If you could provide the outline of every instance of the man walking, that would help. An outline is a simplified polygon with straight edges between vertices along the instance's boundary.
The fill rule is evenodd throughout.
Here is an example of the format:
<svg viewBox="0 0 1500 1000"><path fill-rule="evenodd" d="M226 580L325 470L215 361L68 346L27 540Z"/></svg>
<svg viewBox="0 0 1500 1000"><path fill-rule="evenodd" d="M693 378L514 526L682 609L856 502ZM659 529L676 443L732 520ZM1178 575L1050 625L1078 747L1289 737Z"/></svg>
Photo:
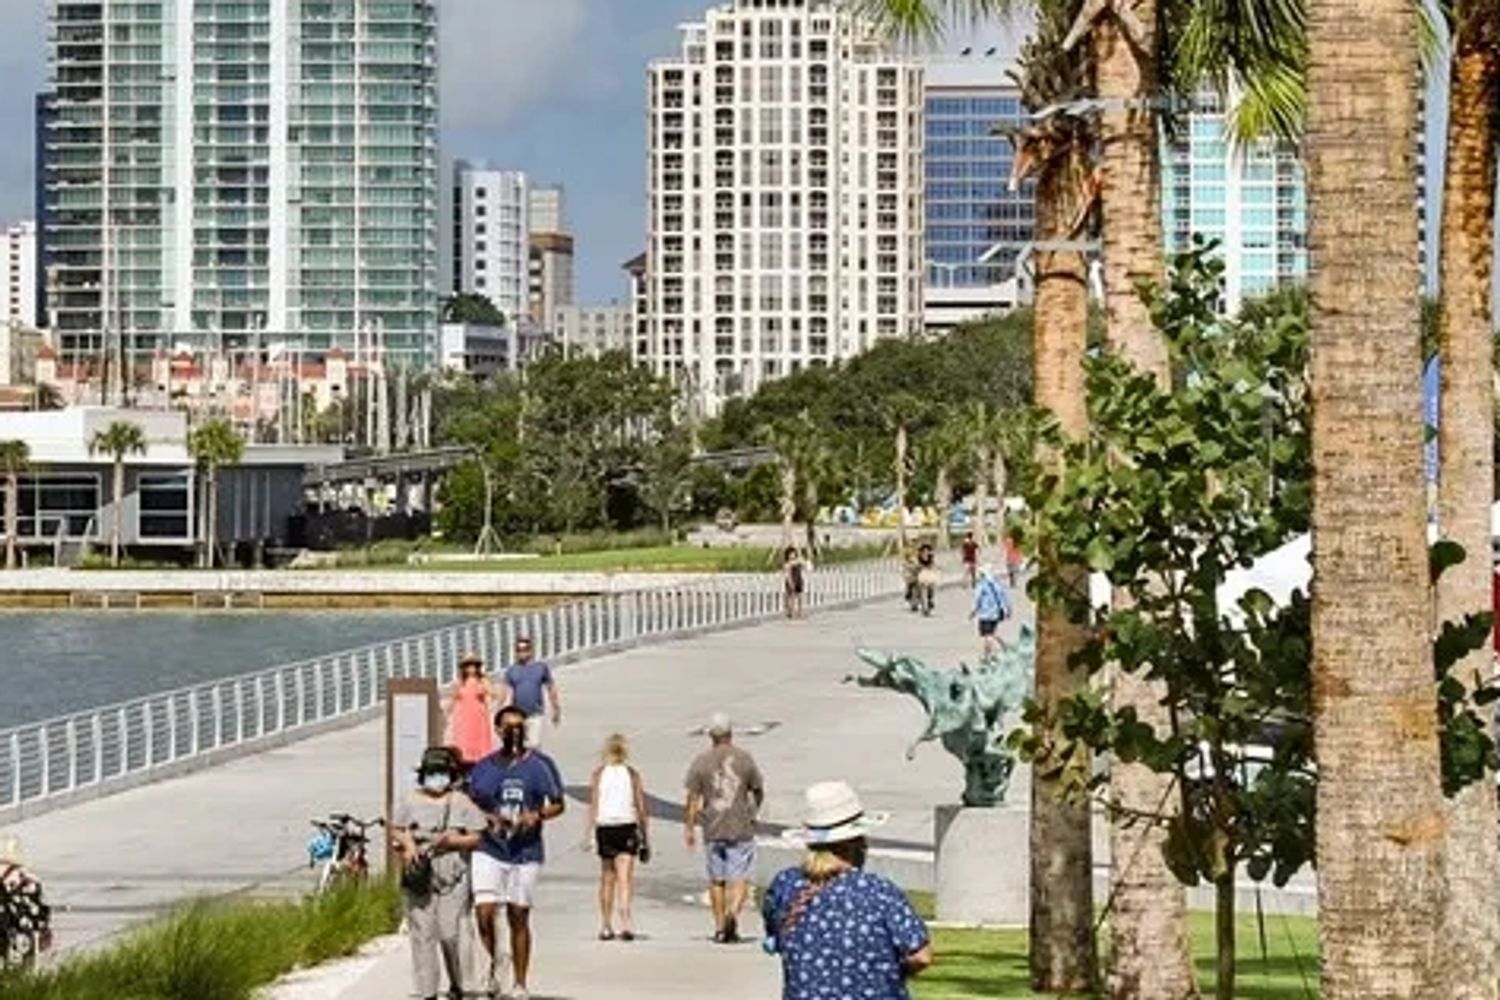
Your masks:
<svg viewBox="0 0 1500 1000"><path fill-rule="evenodd" d="M501 709L494 719L501 748L475 765L470 776L469 798L489 816L489 827L471 861L476 920L481 939L491 958L491 979L496 978L496 914L503 905L508 923L515 987L509 995L514 1000L527 1000L532 943L529 919L538 878L544 859L542 825L565 811L561 775L552 759L526 745L526 717L514 704Z"/></svg>
<svg viewBox="0 0 1500 1000"><path fill-rule="evenodd" d="M540 748L544 712L550 702L552 725L557 726L561 721L560 694L549 664L534 659L534 649L530 637L517 637L515 648L516 662L505 670L502 687L502 705L517 707L525 716L526 744L533 748Z"/></svg>
<svg viewBox="0 0 1500 1000"><path fill-rule="evenodd" d="M751 756L733 744L732 725L727 715L716 712L707 729L712 744L692 764L686 776L686 843L689 850L695 849L699 823L702 822L716 942L730 944L739 941L738 922L745 903L755 860L754 826L765 795L762 774Z"/></svg>

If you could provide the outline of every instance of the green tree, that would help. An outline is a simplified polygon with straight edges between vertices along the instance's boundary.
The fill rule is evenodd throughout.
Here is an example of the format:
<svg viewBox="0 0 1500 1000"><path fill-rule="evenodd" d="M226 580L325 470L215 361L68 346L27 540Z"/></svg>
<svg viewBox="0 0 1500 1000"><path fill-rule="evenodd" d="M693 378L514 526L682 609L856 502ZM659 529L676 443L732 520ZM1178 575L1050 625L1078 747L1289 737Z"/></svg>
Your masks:
<svg viewBox="0 0 1500 1000"><path fill-rule="evenodd" d="M110 456L113 463L111 532L111 564L116 567L120 563L125 484L125 458L129 455L146 453L147 443L144 430L137 423L118 419L95 433L89 440L88 447L91 455L104 454Z"/></svg>
<svg viewBox="0 0 1500 1000"><path fill-rule="evenodd" d="M19 489L20 476L31 466L30 449L27 443L21 440L0 440L0 472L5 478L5 527L6 547L5 566L7 570L16 568L17 560L19 504L20 500Z"/></svg>
<svg viewBox="0 0 1500 1000"><path fill-rule="evenodd" d="M217 544L219 470L224 466L237 464L242 460L245 449L245 440L226 419L216 418L207 421L189 432L187 443L188 451L204 474L206 493L203 521L203 548L200 555L200 565L211 568L216 564Z"/></svg>
<svg viewBox="0 0 1500 1000"><path fill-rule="evenodd" d="M489 326L503 327L507 319L488 297L480 294L466 292L457 294L444 300L442 305L443 321L450 323L466 323Z"/></svg>
<svg viewBox="0 0 1500 1000"><path fill-rule="evenodd" d="M647 508L655 514L663 531L671 532L673 516L692 507L694 472L689 434L685 428L672 430L645 451L638 484L639 493Z"/></svg>

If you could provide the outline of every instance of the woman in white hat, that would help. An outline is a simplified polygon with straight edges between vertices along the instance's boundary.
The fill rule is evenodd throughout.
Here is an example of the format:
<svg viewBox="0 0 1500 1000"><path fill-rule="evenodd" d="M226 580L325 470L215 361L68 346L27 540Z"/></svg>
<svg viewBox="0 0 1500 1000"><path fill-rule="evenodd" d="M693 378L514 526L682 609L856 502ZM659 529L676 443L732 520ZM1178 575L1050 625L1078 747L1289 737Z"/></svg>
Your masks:
<svg viewBox="0 0 1500 1000"><path fill-rule="evenodd" d="M872 1000L911 1000L905 981L929 967L933 959L928 930L898 885L863 870L868 849L867 834L885 820L866 814L855 791L846 782L825 782L811 786L805 793L804 828L794 837L808 848L802 866L781 871L768 889L763 906L767 950L781 955L783 966L783 1000L839 1000L855 996Z"/></svg>

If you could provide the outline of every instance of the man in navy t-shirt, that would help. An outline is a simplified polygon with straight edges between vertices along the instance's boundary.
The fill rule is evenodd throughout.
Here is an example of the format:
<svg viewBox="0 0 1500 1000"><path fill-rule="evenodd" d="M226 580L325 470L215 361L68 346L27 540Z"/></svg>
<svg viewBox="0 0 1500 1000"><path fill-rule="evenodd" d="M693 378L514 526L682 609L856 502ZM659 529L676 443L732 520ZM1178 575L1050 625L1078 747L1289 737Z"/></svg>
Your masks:
<svg viewBox="0 0 1500 1000"><path fill-rule="evenodd" d="M469 777L469 797L489 817L489 828L471 862L477 926L494 968L497 907L506 907L515 980L514 998L526 998L531 949L529 917L538 876L545 857L542 825L565 811L561 775L552 759L526 745L526 714L513 704L498 711L495 720L501 748L475 765Z"/></svg>
<svg viewBox="0 0 1500 1000"><path fill-rule="evenodd" d="M541 731L545 710L550 702L550 718L554 726L561 723L560 695L549 664L534 659L533 643L529 637L517 637L515 648L516 662L506 669L503 676L503 704L519 708L525 714L527 745L535 749L541 746Z"/></svg>

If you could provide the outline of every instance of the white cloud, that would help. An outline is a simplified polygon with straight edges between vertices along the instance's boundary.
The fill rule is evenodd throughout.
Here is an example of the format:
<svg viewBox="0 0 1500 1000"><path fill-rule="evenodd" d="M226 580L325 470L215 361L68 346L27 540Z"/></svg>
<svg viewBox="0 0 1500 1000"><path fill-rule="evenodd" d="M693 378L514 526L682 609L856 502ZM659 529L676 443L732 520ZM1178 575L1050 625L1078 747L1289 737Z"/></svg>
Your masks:
<svg viewBox="0 0 1500 1000"><path fill-rule="evenodd" d="M598 4L589 0L439 0L442 120L446 128L462 130L501 128L545 96L573 88L589 71L579 47L587 25L590 5L598 15Z"/></svg>

